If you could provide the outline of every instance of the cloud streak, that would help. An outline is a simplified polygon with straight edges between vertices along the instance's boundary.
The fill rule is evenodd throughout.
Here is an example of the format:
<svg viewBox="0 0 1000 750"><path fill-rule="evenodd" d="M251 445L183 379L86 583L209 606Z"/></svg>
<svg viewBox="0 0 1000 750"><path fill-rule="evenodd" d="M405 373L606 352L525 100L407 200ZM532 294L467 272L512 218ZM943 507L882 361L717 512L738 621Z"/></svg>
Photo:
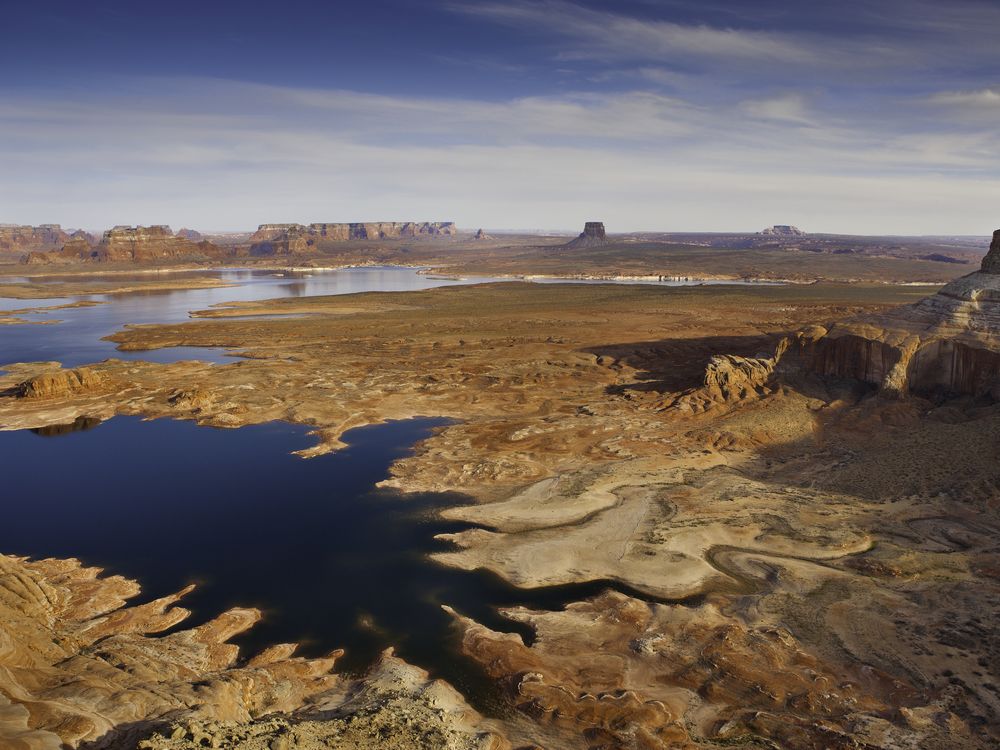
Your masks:
<svg viewBox="0 0 1000 750"><path fill-rule="evenodd" d="M586 216L599 216L619 230L749 230L773 223L798 223L816 231L951 233L988 231L999 185L1000 144L995 132L887 134L881 122L861 123L826 117L798 94L707 106L641 91L604 96L587 93L488 101L474 99L375 95L361 92L272 86L201 79L119 81L116 96L55 101L51 95L8 97L0 108L0 160L5 166L0 202L11 214L0 220L53 221L95 228L116 223L161 222L218 229L249 228L261 222L403 218L454 219L466 226L575 228Z"/></svg>

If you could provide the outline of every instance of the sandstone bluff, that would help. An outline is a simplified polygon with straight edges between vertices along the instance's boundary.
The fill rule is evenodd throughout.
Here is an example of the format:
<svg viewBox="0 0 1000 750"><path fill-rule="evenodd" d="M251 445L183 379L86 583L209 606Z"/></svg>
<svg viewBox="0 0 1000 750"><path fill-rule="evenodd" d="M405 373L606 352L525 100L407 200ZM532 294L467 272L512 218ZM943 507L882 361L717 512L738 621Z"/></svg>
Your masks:
<svg viewBox="0 0 1000 750"><path fill-rule="evenodd" d="M314 252L319 244L325 242L344 242L352 240L377 240L409 238L424 236L453 236L458 233L454 222L370 222L366 223L314 223L309 225L293 224L262 224L252 236L249 251L251 255L289 255Z"/></svg>
<svg viewBox="0 0 1000 750"><path fill-rule="evenodd" d="M904 395L909 392L989 396L1000 400L1000 230L996 231L979 271L962 277L946 285L936 294L913 304L878 314L835 323L817 342L815 367L821 374L858 379L878 386L886 394Z"/></svg>

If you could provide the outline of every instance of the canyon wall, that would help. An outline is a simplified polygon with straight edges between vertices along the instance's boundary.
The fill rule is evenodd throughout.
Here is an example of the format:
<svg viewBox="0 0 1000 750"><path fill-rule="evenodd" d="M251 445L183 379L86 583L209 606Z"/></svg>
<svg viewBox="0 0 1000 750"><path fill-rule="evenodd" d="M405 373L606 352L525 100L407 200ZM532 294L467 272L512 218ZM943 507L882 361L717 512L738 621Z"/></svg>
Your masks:
<svg viewBox="0 0 1000 750"><path fill-rule="evenodd" d="M338 242L354 240L379 240L426 236L452 236L457 234L457 226L452 222L369 222L365 223L313 223L308 225L296 224L261 224L251 238L250 255L284 255L306 253L316 251L319 241Z"/></svg>
<svg viewBox="0 0 1000 750"><path fill-rule="evenodd" d="M62 246L71 237L57 224L47 224L36 226L5 224L0 224L0 254L15 254L19 256L29 252L53 250Z"/></svg>
<svg viewBox="0 0 1000 750"><path fill-rule="evenodd" d="M998 229L979 271L957 279L943 287L938 293L915 304L894 309L885 313L836 323L815 345L811 366L819 374L860 380L877 386L884 394L905 395L909 393L968 394L1000 399L1000 233Z"/></svg>

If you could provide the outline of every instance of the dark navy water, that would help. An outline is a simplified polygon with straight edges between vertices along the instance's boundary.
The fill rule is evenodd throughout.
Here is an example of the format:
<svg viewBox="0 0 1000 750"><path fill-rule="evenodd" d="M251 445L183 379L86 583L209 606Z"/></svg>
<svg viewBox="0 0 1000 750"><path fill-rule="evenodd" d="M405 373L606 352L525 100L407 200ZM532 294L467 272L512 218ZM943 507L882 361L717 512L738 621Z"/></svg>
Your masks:
<svg viewBox="0 0 1000 750"><path fill-rule="evenodd" d="M337 647L347 649L338 669L362 672L386 646L394 646L402 657L451 682L481 709L493 714L506 710L497 690L475 665L458 653L457 635L442 603L498 630L524 632L521 627L499 616L497 607L520 604L552 609L603 590L603 584L551 588L534 592L515 589L490 573L457 571L432 562L427 555L448 546L433 535L468 528L465 524L440 520L433 512L462 498L438 494L403 495L373 487L388 475L389 466L444 421L423 418L357 429L347 433L348 449L306 460L290 454L314 443L306 428L278 422L226 431L179 421L117 417L107 422L78 420L77 424L37 431L0 432L0 453L3 457L3 522L0 526L0 551L34 557L74 557L141 582L141 602L171 593L192 581L198 588L181 602L195 613L181 628L202 622L233 606L256 606L266 613L262 622L237 640L247 657L271 643L300 642L306 655L322 655Z"/></svg>
<svg viewBox="0 0 1000 750"><path fill-rule="evenodd" d="M489 282L497 279L463 279L420 274L417 269L400 267L359 267L344 269L276 272L241 269L169 274L166 278L216 278L233 286L211 288L145 292L111 295L80 295L64 298L24 300L0 297L0 310L39 308L87 300L105 303L96 306L25 313L21 316L36 321L59 320L55 325L0 325L0 365L18 362L57 361L70 367L116 358L163 362L194 359L219 363L230 361L224 349L179 347L137 352L118 352L116 344L102 339L129 324L172 323L188 320L191 312L227 302L324 295L336 295L375 291L409 291L460 284ZM89 276L94 281L148 281L158 277L148 274ZM88 277L75 276L71 280L75 283L85 282Z"/></svg>

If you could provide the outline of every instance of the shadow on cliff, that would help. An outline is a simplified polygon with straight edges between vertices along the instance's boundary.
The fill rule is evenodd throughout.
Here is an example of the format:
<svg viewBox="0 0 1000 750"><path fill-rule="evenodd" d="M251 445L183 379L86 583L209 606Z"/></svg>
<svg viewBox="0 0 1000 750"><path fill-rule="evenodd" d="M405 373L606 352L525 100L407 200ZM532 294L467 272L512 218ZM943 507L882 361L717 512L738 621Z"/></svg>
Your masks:
<svg viewBox="0 0 1000 750"><path fill-rule="evenodd" d="M624 365L636 370L633 382L609 386L606 392L617 396L627 391L662 393L681 392L700 386L703 381L707 364L713 355L736 355L745 357L772 356L779 341L787 334L777 333L752 336L712 336L692 338L676 338L637 342L609 344L581 349L598 357L600 363L612 367Z"/></svg>

